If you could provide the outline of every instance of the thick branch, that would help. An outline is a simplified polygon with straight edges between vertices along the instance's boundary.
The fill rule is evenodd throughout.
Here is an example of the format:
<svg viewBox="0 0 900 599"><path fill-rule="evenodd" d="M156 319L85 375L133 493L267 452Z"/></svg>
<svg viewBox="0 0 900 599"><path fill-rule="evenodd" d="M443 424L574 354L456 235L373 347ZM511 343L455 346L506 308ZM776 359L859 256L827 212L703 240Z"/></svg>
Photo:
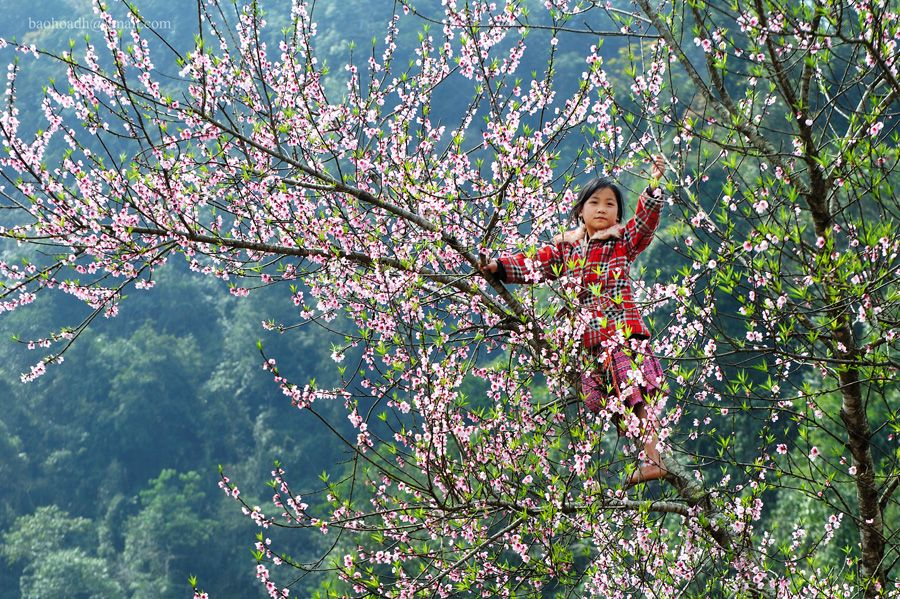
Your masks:
<svg viewBox="0 0 900 599"><path fill-rule="evenodd" d="M183 238L191 242L249 250L262 253L305 258L313 257L328 258L343 258L360 265L370 267L379 264L414 274L433 281L445 284L467 295L477 293L491 311L505 319L509 314L499 306L486 294L474 285L464 283L458 275L436 273L426 268L411 269L395 258L382 257L375 259L367 254L356 252L349 252L335 248L326 250L313 248L280 246L256 242L205 235L190 231L173 231L143 227L131 227L132 232L142 235ZM112 226L106 225L105 229L112 231Z"/></svg>

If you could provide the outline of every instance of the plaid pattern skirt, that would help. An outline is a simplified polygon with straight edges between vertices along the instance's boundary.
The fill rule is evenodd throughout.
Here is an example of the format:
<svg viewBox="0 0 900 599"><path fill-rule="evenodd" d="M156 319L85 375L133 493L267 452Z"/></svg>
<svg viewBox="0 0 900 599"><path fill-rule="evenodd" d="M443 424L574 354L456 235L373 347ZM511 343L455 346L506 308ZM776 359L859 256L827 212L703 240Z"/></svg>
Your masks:
<svg viewBox="0 0 900 599"><path fill-rule="evenodd" d="M589 361L581 377L582 389L586 406L591 412L596 413L608 404L608 397L615 396L620 397L623 405L628 408L633 408L641 404L646 404L646 397L654 397L664 384L665 379L660 362L651 352L648 340L632 338L626 345L606 350L595 351L589 354ZM614 418L618 427L622 415L616 414Z"/></svg>

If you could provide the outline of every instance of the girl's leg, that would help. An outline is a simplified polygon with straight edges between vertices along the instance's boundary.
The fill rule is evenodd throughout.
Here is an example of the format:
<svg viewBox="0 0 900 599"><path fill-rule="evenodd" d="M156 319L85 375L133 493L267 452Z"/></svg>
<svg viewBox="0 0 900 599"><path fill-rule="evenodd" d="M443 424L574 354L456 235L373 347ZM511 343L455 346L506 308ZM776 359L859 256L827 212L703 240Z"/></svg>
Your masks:
<svg viewBox="0 0 900 599"><path fill-rule="evenodd" d="M640 465L638 469L633 472L625 484L626 488L647 481L663 478L667 473L662 463L658 449L657 450L658 439L655 431L648 422L645 402L641 402L634 407L635 413L641 421L641 428L644 429L644 451L646 459L646 463Z"/></svg>

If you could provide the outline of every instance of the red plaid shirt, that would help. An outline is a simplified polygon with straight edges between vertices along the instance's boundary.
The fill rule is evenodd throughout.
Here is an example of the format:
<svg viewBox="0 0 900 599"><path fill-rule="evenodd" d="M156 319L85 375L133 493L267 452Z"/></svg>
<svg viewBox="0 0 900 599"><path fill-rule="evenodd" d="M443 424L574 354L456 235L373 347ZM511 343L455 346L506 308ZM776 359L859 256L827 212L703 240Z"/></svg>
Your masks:
<svg viewBox="0 0 900 599"><path fill-rule="evenodd" d="M552 280L564 275L576 287L583 317L587 319L583 342L586 347L598 346L621 328L626 338L635 336L650 337L650 332L634 302L630 274L630 267L636 256L648 246L658 225L663 201L661 190L655 190L655 197L645 192L640 196L634 216L621 228L620 237L605 239L585 239L575 244L564 241L540 248L534 255L519 254L499 257L505 272L505 281L511 283L534 283L543 280Z"/></svg>

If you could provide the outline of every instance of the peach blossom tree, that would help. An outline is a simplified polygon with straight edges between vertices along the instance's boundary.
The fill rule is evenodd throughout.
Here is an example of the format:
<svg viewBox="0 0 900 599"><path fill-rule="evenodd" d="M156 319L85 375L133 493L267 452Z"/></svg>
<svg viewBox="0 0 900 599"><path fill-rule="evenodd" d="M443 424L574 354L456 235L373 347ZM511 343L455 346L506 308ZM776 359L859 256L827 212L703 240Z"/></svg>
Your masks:
<svg viewBox="0 0 900 599"><path fill-rule="evenodd" d="M89 317L23 343L40 355L22 381L43 375L97 316L127 318L126 293L153 292L155 270L177 259L198 275L219 278L230 294L280 293L297 308L292 322L260 318L263 327L285 332L302 325L335 330L333 359L342 384L324 389L262 349L262 364L293 406L316 413L351 456L319 494L290 485L290 463L272 470L270 505L253 506L224 470L220 486L263 531L256 545L257 577L273 597L289 596L291 578L304 571L326 572L340 595L397 597L571 593L605 596L876 596L893 594L898 553L897 464L897 164L900 19L889 3L860 0L594 3L583 0L398 2L381 39L334 71L321 60L313 5L294 0L285 29L274 31L256 3L233 8L213 0L198 4L197 36L189 49L162 43L133 6L126 11L132 27L118 30L107 6L96 4L101 36L62 53L0 41L9 65L0 121L4 258L0 263L0 312L23 309L40 294L67 294L89 306ZM640 457L644 427L614 396L597 415L584 409L576 385L583 365L578 294L602 293L571 280L510 287L477 268L492 255L534 252L563 230L580 181L602 172L621 182L633 208L653 154L666 156L663 220L651 249L631 274L642 310L654 322L653 350L666 366L669 394L649 411L668 474L663 481L628 490L622 481ZM334 539L329 554L314 560L291 558L267 537L274 528L314 529ZM31 61L52 61L66 72L38 97L19 96L16 80ZM321 407L337 404L350 423L330 422ZM36 132L21 124L21 111L41 111ZM610 422L618 414L627 422L620 440Z"/></svg>

